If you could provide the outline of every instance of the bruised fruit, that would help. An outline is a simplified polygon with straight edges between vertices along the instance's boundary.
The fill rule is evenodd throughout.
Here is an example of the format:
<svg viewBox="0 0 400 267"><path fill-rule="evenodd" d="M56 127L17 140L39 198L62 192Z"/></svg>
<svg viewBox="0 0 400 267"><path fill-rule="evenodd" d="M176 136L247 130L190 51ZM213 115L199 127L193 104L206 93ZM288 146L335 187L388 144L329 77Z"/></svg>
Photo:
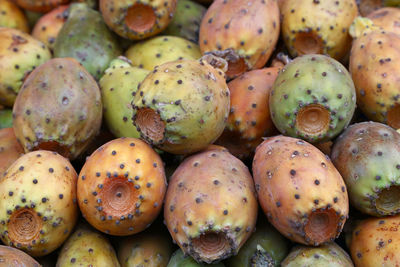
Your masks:
<svg viewBox="0 0 400 267"><path fill-rule="evenodd" d="M105 121L110 131L117 137L130 137L139 138L140 135L135 126L130 122L133 115L131 103L132 94L136 92L139 85L150 71L134 67L130 63L130 61L122 57L120 57L112 61L108 69L107 68L104 75L99 81L102 97L102 101L104 108L104 115Z"/></svg>
<svg viewBox="0 0 400 267"><path fill-rule="evenodd" d="M68 12L67 11L69 7L68 5L64 5L56 8L41 17L35 25L32 31L32 36L45 44L52 50L54 49L54 44L59 32L67 19Z"/></svg>
<svg viewBox="0 0 400 267"><path fill-rule="evenodd" d="M350 75L344 66L337 61L325 55L305 55L296 58L284 67L276 79L270 94L269 101L269 105L272 119L275 125L282 134L303 139L313 143L317 143L330 140L337 136L349 124L354 113L356 102L356 95L354 85Z"/></svg>
<svg viewBox="0 0 400 267"><path fill-rule="evenodd" d="M263 210L271 224L286 237L298 243L317 246L334 239L339 235L348 216L349 206L347 193L345 184L341 176L327 156L310 144L300 139L282 136L276 136L265 140L257 149L253 162L253 174L259 201Z"/></svg>
<svg viewBox="0 0 400 267"><path fill-rule="evenodd" d="M12 247L0 245L0 261L2 266L11 266L32 267L39 267L41 266L37 261L27 254L18 249Z"/></svg>
<svg viewBox="0 0 400 267"><path fill-rule="evenodd" d="M29 32L29 27L27 19L24 13L23 12L13 1L9 0L0 0L0 27L4 27L13 28L20 30L27 33Z"/></svg>
<svg viewBox="0 0 400 267"><path fill-rule="evenodd" d="M353 261L356 267L396 266L400 266L400 255L398 252L400 248L400 215L381 218L371 218L363 221L357 225L353 231L351 241L350 250Z"/></svg>
<svg viewBox="0 0 400 267"><path fill-rule="evenodd" d="M297 246L292 249L290 253L285 259L282 263L281 267L315 266L334 267L354 267L353 263L349 255L339 246L335 242L330 242L317 247Z"/></svg>
<svg viewBox="0 0 400 267"><path fill-rule="evenodd" d="M373 24L382 28L384 31L389 32L393 32L397 34L400 34L400 10L399 8L389 7L385 7L387 8L382 8L375 11L369 14L367 17L372 20Z"/></svg>
<svg viewBox="0 0 400 267"><path fill-rule="evenodd" d="M0 104L5 106L12 107L15 101L17 95L25 79L31 71L51 58L50 50L42 43L29 35L16 29L0 27Z"/></svg>
<svg viewBox="0 0 400 267"><path fill-rule="evenodd" d="M83 216L93 227L108 234L122 236L141 232L153 222L161 211L166 189L166 180L163 163L157 153L147 143L135 138L120 138L111 141L97 149L86 161L79 175L78 186L78 203Z"/></svg>
<svg viewBox="0 0 400 267"><path fill-rule="evenodd" d="M74 58L81 63L86 70L97 80L102 76L104 71L109 65L112 59L120 55L121 51L115 35L108 28L104 22L101 13L90 8L84 3L75 3L70 5L68 12L68 18L60 30L54 46L54 56L62 58L67 57Z"/></svg>
<svg viewBox="0 0 400 267"><path fill-rule="evenodd" d="M74 159L84 150L99 131L102 117L102 104L100 91L95 81L90 75L74 58L54 58L41 65L32 72L25 81L13 107L14 120L13 122L15 134L24 148L25 152L40 149L56 151L65 157Z"/></svg>
<svg viewBox="0 0 400 267"><path fill-rule="evenodd" d="M182 250L178 248L173 254L167 266L168 267L204 267L209 266L218 267L222 267L226 266L223 263L211 264L197 263L193 258L189 256L185 256Z"/></svg>
<svg viewBox="0 0 400 267"><path fill-rule="evenodd" d="M233 78L249 70L262 68L266 63L273 51L278 40L280 28L279 12L278 5L276 0L215 0L208 9L202 20L200 28L199 43L202 54L211 53L223 58L228 61L228 67L227 74L228 78Z"/></svg>
<svg viewBox="0 0 400 267"><path fill-rule="evenodd" d="M115 252L109 241L101 234L85 225L79 225L75 231L65 243L61 249L57 262L56 267L81 266L97 266L118 267L120 266Z"/></svg>
<svg viewBox="0 0 400 267"><path fill-rule="evenodd" d="M217 139L223 131L229 112L230 101L228 88L225 81L225 76L222 70L226 65L225 60L210 55L198 61L192 60L180 60L165 63L157 67L143 80L133 98L132 105L134 112L133 123L146 141L162 150L176 154L187 154L202 150ZM216 69L208 63L216 64Z"/></svg>
<svg viewBox="0 0 400 267"><path fill-rule="evenodd" d="M186 254L194 258L197 262L216 263L236 254L249 237L254 229L257 217L258 206L252 177L247 167L238 159L231 155L228 151L216 148L204 151L186 158L175 171L169 182L164 209L164 217L169 231L175 241Z"/></svg>
<svg viewBox="0 0 400 267"><path fill-rule="evenodd" d="M230 111L227 124L225 130L216 143L225 147L235 156L242 159L247 158L253 154L257 146L263 141L262 137L274 135L277 131L271 119L268 102L271 88L279 72L279 68L274 67L257 70L249 71L229 82L228 87L230 91Z"/></svg>
<svg viewBox="0 0 400 267"><path fill-rule="evenodd" d="M291 55L295 57L307 54L325 54L337 60L343 60L347 56L351 46L351 37L349 34L349 28L358 13L356 2L355 0L328 1L310 0L285 0L282 5L281 11L282 17L282 36Z"/></svg>
<svg viewBox="0 0 400 267"><path fill-rule="evenodd" d="M13 128L3 128L5 129L0 129L0 177L2 177L4 172L8 169L9 166L21 156L23 155L24 151L23 147L20 145L15 136Z"/></svg>
<svg viewBox="0 0 400 267"><path fill-rule="evenodd" d="M70 2L70 0L15 0L18 5L27 10L37 12L43 13L48 12L53 9L60 5L66 4Z"/></svg>
<svg viewBox="0 0 400 267"><path fill-rule="evenodd" d="M67 238L74 227L78 216L78 208L76 202L76 188L77 174L69 161L55 152L40 150L25 154L12 164L0 181L0 196L2 200L0 204L0 226L1 238L4 243L18 248L33 256L42 256L50 253L59 247Z"/></svg>
<svg viewBox="0 0 400 267"><path fill-rule="evenodd" d="M140 1L136 0L100 0L100 9L106 23L112 30L122 37L129 39L136 40L144 39L157 34L164 30L168 25L173 17L176 7L177 0L144 0Z"/></svg>
<svg viewBox="0 0 400 267"><path fill-rule="evenodd" d="M400 134L390 127L381 123L373 122L363 122L352 125L343 132L335 142L331 155L332 161L345 180L352 205L361 211L370 215L377 216L391 215L400 212Z"/></svg>
<svg viewBox="0 0 400 267"><path fill-rule="evenodd" d="M139 67L151 71L157 66L167 62L186 59L191 60L197 60L202 56L198 45L191 42L183 38L174 36L158 36L151 39L139 42L131 46L126 53L126 57L132 62L133 66Z"/></svg>

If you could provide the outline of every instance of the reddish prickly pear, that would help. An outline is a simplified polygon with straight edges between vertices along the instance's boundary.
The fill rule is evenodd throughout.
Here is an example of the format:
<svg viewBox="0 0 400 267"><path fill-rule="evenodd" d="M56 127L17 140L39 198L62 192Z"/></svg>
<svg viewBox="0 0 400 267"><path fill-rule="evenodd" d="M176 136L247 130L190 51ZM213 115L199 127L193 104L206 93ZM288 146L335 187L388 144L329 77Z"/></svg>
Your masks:
<svg viewBox="0 0 400 267"><path fill-rule="evenodd" d="M0 0L0 27L4 27L13 28L20 30L27 33L29 32L29 27L27 19L24 13L23 12L13 1L9 0Z"/></svg>
<svg viewBox="0 0 400 267"><path fill-rule="evenodd" d="M66 4L70 2L70 0L15 0L18 5L27 10L31 11L44 13L49 11L60 5Z"/></svg>
<svg viewBox="0 0 400 267"><path fill-rule="evenodd" d="M1 178L3 174L13 162L17 160L24 152L24 151L23 147L19 144L15 136L13 128L5 128L0 130L0 176Z"/></svg>
<svg viewBox="0 0 400 267"><path fill-rule="evenodd" d="M1 265L6 267L8 266L35 267L39 267L41 266L37 261L27 254L18 249L12 247L0 245L0 259Z"/></svg>
<svg viewBox="0 0 400 267"><path fill-rule="evenodd" d="M400 28L399 30L400 20L400 9L398 8L391 7L387 7L385 8L381 8L371 13L366 17L370 19L371 19L374 25L381 27L384 31L389 32L393 32L397 34L400 34Z"/></svg>

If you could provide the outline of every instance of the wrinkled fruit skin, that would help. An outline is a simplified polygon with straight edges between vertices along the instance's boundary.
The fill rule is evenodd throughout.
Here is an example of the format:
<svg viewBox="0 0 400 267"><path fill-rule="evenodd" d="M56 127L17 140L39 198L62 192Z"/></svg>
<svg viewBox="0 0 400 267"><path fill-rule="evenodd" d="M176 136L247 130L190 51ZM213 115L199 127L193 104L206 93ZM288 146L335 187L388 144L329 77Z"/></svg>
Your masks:
<svg viewBox="0 0 400 267"><path fill-rule="evenodd" d="M27 19L25 15L21 9L12 1L8 0L0 0L0 27L3 27L14 28L26 33L29 33L29 27Z"/></svg>
<svg viewBox="0 0 400 267"><path fill-rule="evenodd" d="M184 160L171 177L166 196L164 210L164 217L169 231L173 238L184 252L194 258L197 262L216 263L231 256L236 254L250 236L255 226L258 207L252 178L246 166L239 160L230 154L227 150L217 149L213 150L207 150L191 156Z"/></svg>
<svg viewBox="0 0 400 267"><path fill-rule="evenodd" d="M307 54L326 54L337 60L342 60L347 56L351 46L351 38L348 32L349 27L357 15L358 12L355 0L329 1L290 0L285 0L281 8L282 20L282 37L291 55L295 57Z"/></svg>
<svg viewBox="0 0 400 267"><path fill-rule="evenodd" d="M35 12L46 13L60 5L67 4L71 1L69 0L15 0L18 5L24 9Z"/></svg>
<svg viewBox="0 0 400 267"><path fill-rule="evenodd" d="M400 25L400 12L399 8L389 7L384 7L386 8L381 8L369 14L367 17L372 20L373 24L380 27L386 31L387 32L393 32L397 34L400 34L400 30L398 25Z"/></svg>
<svg viewBox="0 0 400 267"><path fill-rule="evenodd" d="M259 202L270 223L286 237L298 243L315 246L334 239L339 235L348 216L349 206L345 183L337 170L326 156L311 144L299 139L281 136L266 139L257 149L253 162L253 174Z"/></svg>
<svg viewBox="0 0 400 267"><path fill-rule="evenodd" d="M254 0L215 0L208 9L202 20L200 28L199 43L202 53L212 53L218 56L222 57L228 61L228 69L227 73L228 78L233 78L249 70L262 68L266 63L273 51L278 40L280 28L279 11L277 2L273 0L258 1ZM242 8L246 5L246 9Z"/></svg>
<svg viewBox="0 0 400 267"><path fill-rule="evenodd" d="M394 266L398 266L400 263L400 255L398 252L400 248L400 233L398 230L400 226L400 215L381 218L371 218L363 221L359 224L356 227L353 231L350 250L353 261L356 267Z"/></svg>
<svg viewBox="0 0 400 267"><path fill-rule="evenodd" d="M60 31L64 24L67 19L69 5L64 5L56 8L42 16L35 25L32 31L32 36L45 44L53 51L54 49L55 41Z"/></svg>
<svg viewBox="0 0 400 267"><path fill-rule="evenodd" d="M13 128L3 128L5 129L0 129L0 177L2 177L3 173L7 170L9 166L21 156L23 155L24 151L23 147L19 144L15 136Z"/></svg>
<svg viewBox="0 0 400 267"><path fill-rule="evenodd" d="M93 10L83 3L73 3L68 10L68 18L60 30L54 46L54 56L62 58L67 57L76 58L83 66L96 80L100 79L104 71L113 59L121 54L121 50L115 36L108 28L104 22L100 12Z"/></svg>
<svg viewBox="0 0 400 267"><path fill-rule="evenodd" d="M58 256L56 267L91 266L101 266L120 267L116 254L112 246L105 236L85 225L80 225L64 244L60 251L59 258Z"/></svg>
<svg viewBox="0 0 400 267"><path fill-rule="evenodd" d="M49 254L60 246L67 238L74 227L78 216L78 208L76 202L76 186L77 174L68 160L54 152L40 150L25 154L11 165L0 182L0 196L2 200L0 204L0 221L5 222L0 224L1 238L5 244L19 248L32 256L41 256Z"/></svg>
<svg viewBox="0 0 400 267"><path fill-rule="evenodd" d="M270 136L276 134L277 130L274 125L270 115L269 106L269 97L271 88L279 72L279 68L272 67L259 70L249 71L229 82L228 87L230 91L230 111L227 124L225 130L216 143L227 148L233 155L241 159L249 158L254 152L257 146L263 141L262 137Z"/></svg>
<svg viewBox="0 0 400 267"><path fill-rule="evenodd" d="M200 263L196 262L193 258L189 256L185 256L182 250L180 249L179 249L175 251L171 257L167 267L204 267L209 266L218 267L222 267L226 266L223 263L209 264Z"/></svg>
<svg viewBox="0 0 400 267"><path fill-rule="evenodd" d="M35 267L39 267L41 266L37 261L27 254L18 249L12 247L1 245L0 246L0 262L1 262L3 266L10 266Z"/></svg>
<svg viewBox="0 0 400 267"><path fill-rule="evenodd" d="M41 65L32 72L25 81L13 107L13 113L15 117L13 122L15 134L24 148L25 152L38 149L53 150L70 159L74 159L84 150L99 131L102 118L102 104L100 91L95 81L90 75L74 58L55 58Z"/></svg>
<svg viewBox="0 0 400 267"><path fill-rule="evenodd" d="M79 175L78 188L78 203L83 216L93 227L108 234L121 236L134 234L142 231L150 225L160 213L166 190L166 179L162 161L156 152L147 144L139 139L131 138L120 138L111 141L100 147L88 158Z"/></svg>
<svg viewBox="0 0 400 267"><path fill-rule="evenodd" d="M109 130L117 137L130 137L139 138L140 135L135 126L130 122L133 115L133 111L131 105L132 94L136 92L139 85L150 71L134 67L125 58L118 58L112 61L108 69L107 68L104 75L99 81L102 97L102 101L104 109L104 117Z"/></svg>
<svg viewBox="0 0 400 267"><path fill-rule="evenodd" d="M165 29L168 25L173 17L176 7L177 0L145 0L141 1L135 0L100 0L100 10L107 25L115 32L122 37L133 40L141 40L156 35Z"/></svg>
<svg viewBox="0 0 400 267"><path fill-rule="evenodd" d="M323 245L319 247L315 247L297 246L292 249L290 253L285 259L282 263L282 267L314 266L335 267L354 267L353 263L349 255L339 246L335 242L331 242Z"/></svg>
<svg viewBox="0 0 400 267"><path fill-rule="evenodd" d="M166 29L162 34L177 36L182 37L197 44L199 40L199 35L200 25L203 17L207 9L202 5L190 0L181 0L177 2L176 12L175 10L174 16Z"/></svg>
<svg viewBox="0 0 400 267"><path fill-rule="evenodd" d="M392 215L399 212L400 206L400 199L396 196L399 194L400 176L400 134L390 127L381 123L373 122L361 122L363 123L353 124L343 132L335 142L331 155L332 161L343 177L346 183L352 205L361 211L370 215L377 216Z"/></svg>
<svg viewBox="0 0 400 267"><path fill-rule="evenodd" d="M162 150L175 154L187 154L199 151L215 141L222 133L228 116L230 103L229 90L226 84L224 73L220 70L213 67L204 60L197 61L191 60L179 60L165 63L159 66L144 79L133 99L132 106L134 110L133 123L146 141Z"/></svg>
<svg viewBox="0 0 400 267"><path fill-rule="evenodd" d="M150 39L139 42L131 46L126 52L126 57L130 60L134 66L151 71L157 66L168 62L185 59L192 60L197 60L202 56L198 45L180 37L162 35Z"/></svg>
<svg viewBox="0 0 400 267"><path fill-rule="evenodd" d="M355 110L356 102L356 95L354 85L350 75L344 66L337 61L327 56L321 55L304 55L295 59L283 68L276 79L270 94L269 103L272 119L275 125L282 134L303 139L309 142L314 143L322 142L330 140L337 136L350 122Z"/></svg>
<svg viewBox="0 0 400 267"><path fill-rule="evenodd" d="M28 74L37 67L51 58L50 50L42 43L29 35L18 30L4 27L0 29L0 104L8 107L12 107L23 83Z"/></svg>

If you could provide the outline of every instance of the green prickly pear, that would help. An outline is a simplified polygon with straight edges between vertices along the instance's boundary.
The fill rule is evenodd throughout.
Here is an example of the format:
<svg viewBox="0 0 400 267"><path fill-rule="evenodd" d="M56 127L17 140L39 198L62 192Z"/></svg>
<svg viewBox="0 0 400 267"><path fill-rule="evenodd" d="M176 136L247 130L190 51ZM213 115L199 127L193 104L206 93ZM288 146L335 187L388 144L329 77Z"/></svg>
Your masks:
<svg viewBox="0 0 400 267"><path fill-rule="evenodd" d="M102 100L104 108L104 118L110 131L117 137L130 137L139 138L140 135L135 126L130 122L133 115L133 111L131 105L132 94L136 92L139 85L150 71L134 67L130 63L128 59L121 57L112 61L108 69L106 69L104 76L99 80L102 96Z"/></svg>
<svg viewBox="0 0 400 267"><path fill-rule="evenodd" d="M0 129L13 127L13 121L12 114L12 110L8 109L3 109L5 110L0 110Z"/></svg>
<svg viewBox="0 0 400 267"><path fill-rule="evenodd" d="M68 18L59 32L54 47L54 57L72 57L79 61L93 77L97 80L102 76L104 71L109 65L112 60L121 54L121 50L115 36L108 28L99 12L90 8L84 3L75 3L70 5Z"/></svg>
<svg viewBox="0 0 400 267"><path fill-rule="evenodd" d="M12 1L8 0L0 0L0 27L4 27L13 28L23 31L21 32L29 33L29 27L27 19L25 15L21 9Z"/></svg>
<svg viewBox="0 0 400 267"><path fill-rule="evenodd" d="M182 250L178 248L173 254L169 262L168 263L167 267L204 267L208 266L219 267L223 267L226 266L222 263L210 264L200 263L196 262L193 258L189 256L185 256Z"/></svg>

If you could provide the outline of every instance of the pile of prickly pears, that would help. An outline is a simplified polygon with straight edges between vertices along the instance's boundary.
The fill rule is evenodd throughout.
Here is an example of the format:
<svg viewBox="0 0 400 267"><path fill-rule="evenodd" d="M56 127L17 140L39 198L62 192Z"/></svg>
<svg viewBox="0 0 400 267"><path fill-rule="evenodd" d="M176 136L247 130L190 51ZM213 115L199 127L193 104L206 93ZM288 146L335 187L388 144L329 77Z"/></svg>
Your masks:
<svg viewBox="0 0 400 267"><path fill-rule="evenodd" d="M212 266L221 267L337 266L348 267L400 266L400 0L0 0L0 266L181 267Z"/></svg>

